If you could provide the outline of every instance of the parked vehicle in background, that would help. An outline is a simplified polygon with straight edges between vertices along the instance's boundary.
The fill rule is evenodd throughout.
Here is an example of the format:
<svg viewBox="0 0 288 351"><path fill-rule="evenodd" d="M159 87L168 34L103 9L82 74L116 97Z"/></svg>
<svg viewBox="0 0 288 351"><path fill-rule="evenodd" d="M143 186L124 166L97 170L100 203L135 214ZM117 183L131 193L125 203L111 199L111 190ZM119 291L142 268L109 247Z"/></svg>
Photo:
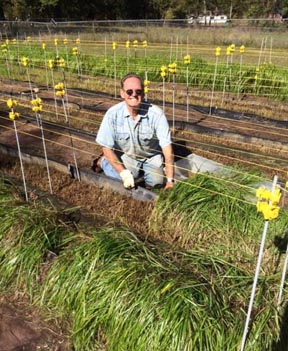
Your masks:
<svg viewBox="0 0 288 351"><path fill-rule="evenodd" d="M230 21L226 15L201 15L197 17L193 16L190 16L187 20L189 24L209 25L222 25L227 23Z"/></svg>

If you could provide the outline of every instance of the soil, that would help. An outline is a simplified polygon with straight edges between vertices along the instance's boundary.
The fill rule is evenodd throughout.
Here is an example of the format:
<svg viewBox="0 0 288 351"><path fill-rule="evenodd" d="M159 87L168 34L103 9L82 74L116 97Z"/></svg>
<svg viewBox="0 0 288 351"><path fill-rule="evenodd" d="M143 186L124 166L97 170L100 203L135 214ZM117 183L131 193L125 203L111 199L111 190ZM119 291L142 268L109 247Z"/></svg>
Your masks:
<svg viewBox="0 0 288 351"><path fill-rule="evenodd" d="M80 217L93 221L93 225L113 224L129 226L132 230L148 236L148 227L150 215L154 205L152 202L141 202L96 185L84 183L70 177L68 173L64 173L54 169L50 169L50 173L53 195L49 194L49 185L46 167L25 163L24 168L26 181L28 185L29 201L35 201L35 198L53 198L57 203L60 211L64 213L67 209L75 206L79 208ZM69 351L73 349L66 336L58 326L47 324L40 311L30 306L28 301L17 293L12 296L1 296L0 301L0 351L13 351L28 350ZM71 139L67 130L59 134L52 128L45 128L45 133L47 152L50 160L56 160L64 164L73 163L73 155L71 145ZM24 119L19 118L16 123L21 151L30 154L43 156L43 147L40 130L35 122L29 123ZM76 137L73 141L73 145L78 167L82 169L90 169L92 161L99 152L99 148L91 137L85 139ZM4 102L0 105L2 110L0 128L0 143L11 148L17 149L15 130L11 121L7 117L7 108ZM8 177L14 181L17 189L21 183L21 176L19 158L5 155L0 153L0 171L3 176ZM90 125L90 131L95 132L106 108L111 105L111 101L102 97L86 99L84 104L93 106L95 115L94 126ZM70 97L69 105L71 116L84 119L92 119L92 112L82 107L80 114L79 109L80 104L76 97ZM201 113L195 111L190 115L195 124L213 125L214 121L209 124L209 118ZM236 121L227 122L220 127L237 131ZM185 108L181 111L177 111L177 116L183 120L186 116ZM40 96L47 99L47 104L51 97L41 91ZM24 91L24 87L19 85L16 90L14 82L13 90ZM193 152L193 147L185 147L185 153ZM216 160L227 162L227 158L221 158L218 153ZM2 90L9 91L9 86L3 85ZM26 110L22 108L21 114L27 114ZM259 129L255 129L254 134L259 133ZM205 152L201 152L204 157ZM182 136L181 132L178 136Z"/></svg>
<svg viewBox="0 0 288 351"><path fill-rule="evenodd" d="M23 301L23 298L19 301L20 296L17 303L15 296L2 296L0 299L0 351L37 351L42 350L65 351L72 350L66 335L62 334L56 326L44 322L44 319L40 312L36 309L29 306L28 302Z"/></svg>

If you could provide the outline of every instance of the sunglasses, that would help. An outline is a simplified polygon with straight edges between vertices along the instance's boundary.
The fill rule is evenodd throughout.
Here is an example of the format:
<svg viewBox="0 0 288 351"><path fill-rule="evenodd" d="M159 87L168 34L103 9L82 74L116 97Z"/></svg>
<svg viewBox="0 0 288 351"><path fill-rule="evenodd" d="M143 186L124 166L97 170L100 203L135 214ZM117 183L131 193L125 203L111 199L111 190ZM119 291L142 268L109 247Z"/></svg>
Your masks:
<svg viewBox="0 0 288 351"><path fill-rule="evenodd" d="M128 90L124 90L127 95L131 96L133 93L134 91L137 96L141 96L143 92L143 90L139 89L134 90L132 89L126 89Z"/></svg>

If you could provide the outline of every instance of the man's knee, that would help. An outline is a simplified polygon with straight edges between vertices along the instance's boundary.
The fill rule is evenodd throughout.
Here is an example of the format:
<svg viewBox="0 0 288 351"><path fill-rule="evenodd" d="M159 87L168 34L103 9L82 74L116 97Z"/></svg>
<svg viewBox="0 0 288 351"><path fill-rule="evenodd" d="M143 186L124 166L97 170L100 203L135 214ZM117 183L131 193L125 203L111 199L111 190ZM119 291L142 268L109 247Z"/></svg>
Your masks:
<svg viewBox="0 0 288 351"><path fill-rule="evenodd" d="M156 174L146 173L144 177L145 179L145 184L150 187L162 187L164 184L164 174Z"/></svg>

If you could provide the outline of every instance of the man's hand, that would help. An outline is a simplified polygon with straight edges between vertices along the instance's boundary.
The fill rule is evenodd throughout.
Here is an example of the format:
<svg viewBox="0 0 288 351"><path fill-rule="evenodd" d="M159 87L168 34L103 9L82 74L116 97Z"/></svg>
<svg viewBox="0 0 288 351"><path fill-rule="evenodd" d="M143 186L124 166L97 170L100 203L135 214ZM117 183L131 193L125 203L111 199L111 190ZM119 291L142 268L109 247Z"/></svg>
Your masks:
<svg viewBox="0 0 288 351"><path fill-rule="evenodd" d="M131 172L127 169L124 170L119 173L119 174L123 182L124 187L128 189L134 188L135 187L134 178Z"/></svg>

